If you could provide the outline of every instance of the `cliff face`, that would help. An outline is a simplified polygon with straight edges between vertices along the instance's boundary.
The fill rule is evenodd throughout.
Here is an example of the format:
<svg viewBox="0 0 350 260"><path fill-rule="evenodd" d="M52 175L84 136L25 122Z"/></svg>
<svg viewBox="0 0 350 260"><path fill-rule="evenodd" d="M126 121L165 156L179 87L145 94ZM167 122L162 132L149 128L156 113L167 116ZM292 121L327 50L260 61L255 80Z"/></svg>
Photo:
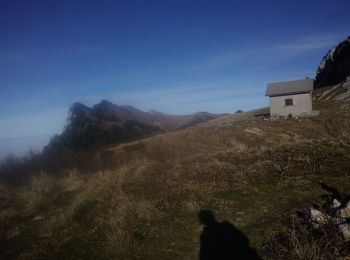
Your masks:
<svg viewBox="0 0 350 260"><path fill-rule="evenodd" d="M338 84L346 79L346 76L350 75L350 35L346 40L342 42L335 47L329 50L327 54L323 58L317 70L315 82L315 89L320 88L325 86Z"/></svg>

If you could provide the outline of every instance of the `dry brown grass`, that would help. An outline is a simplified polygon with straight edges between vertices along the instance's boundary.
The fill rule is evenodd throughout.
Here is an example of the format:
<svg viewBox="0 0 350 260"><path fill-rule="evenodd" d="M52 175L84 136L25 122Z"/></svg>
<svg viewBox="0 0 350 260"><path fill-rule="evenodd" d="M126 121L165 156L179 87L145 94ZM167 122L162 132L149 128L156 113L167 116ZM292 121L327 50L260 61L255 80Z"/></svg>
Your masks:
<svg viewBox="0 0 350 260"><path fill-rule="evenodd" d="M196 127L161 135L108 149L108 156L117 162L115 168L84 172L70 168L56 176L41 174L31 179L27 184L13 188L0 184L0 218L2 222L0 241L5 249L0 255L4 258L48 258L56 258L159 259L193 259L197 256L200 227L195 217L201 208L211 208L223 219L227 219L248 234L255 246L262 240L261 232L273 230L277 215L290 213L302 204L314 200L318 194L318 181L323 178L344 189L350 188L348 172L350 168L350 120L343 116L311 118L295 120L265 121L249 116L239 115L240 119L228 117L215 124L209 123ZM299 250L296 245L293 250Z"/></svg>
<svg viewBox="0 0 350 260"><path fill-rule="evenodd" d="M318 229L316 229L311 226L306 225L298 220L297 218L293 217L287 229L284 225L280 230L268 233L264 243L264 249L267 256L272 259L308 259L312 260L329 259L347 259L350 253L349 246L349 242L345 242L337 227L333 224L324 224Z"/></svg>
<svg viewBox="0 0 350 260"><path fill-rule="evenodd" d="M34 177L30 180L28 185L26 185L21 189L18 190L17 195L19 200L22 204L23 210L24 215L31 215L40 210L47 205L47 200L51 193L55 188L57 184L56 183L53 178L43 173L39 175Z"/></svg>

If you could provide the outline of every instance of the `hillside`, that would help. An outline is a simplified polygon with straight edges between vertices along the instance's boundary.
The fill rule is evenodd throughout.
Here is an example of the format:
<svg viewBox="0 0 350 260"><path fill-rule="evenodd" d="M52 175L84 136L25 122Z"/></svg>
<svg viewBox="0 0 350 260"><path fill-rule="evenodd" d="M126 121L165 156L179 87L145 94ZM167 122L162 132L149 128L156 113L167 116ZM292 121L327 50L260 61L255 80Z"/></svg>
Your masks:
<svg viewBox="0 0 350 260"><path fill-rule="evenodd" d="M204 112L200 112L189 115L170 115L162 113L156 111L144 112L131 106L119 106L104 100L90 108L80 103L74 103L70 108L66 126L62 134L53 137L49 145L44 149L44 153L72 151L82 151L112 144L126 142L169 131L171 131L195 125L224 115L218 114L212 114Z"/></svg>
<svg viewBox="0 0 350 260"><path fill-rule="evenodd" d="M347 78L347 79L343 81L338 84L331 86L324 87L319 89L314 92L314 98L318 100L324 100L324 101L328 100L349 101L350 97L350 78Z"/></svg>
<svg viewBox="0 0 350 260"><path fill-rule="evenodd" d="M72 105L66 127L63 133L53 139L42 155L16 160L11 158L0 166L3 181L0 185L0 259L198 259L202 226L198 220L198 215L204 209L213 211L219 221L226 220L226 226L232 224L232 229L238 230L246 243L263 259L348 259L350 252L350 242L344 240L337 227L326 222L321 229L300 220L300 212L324 208L324 198L333 204L329 194L325 194L321 187L336 187L336 193L349 198L350 182L350 127L349 82L343 77L334 85L318 88L314 94L314 109L321 113L316 117L274 120L267 117L269 110L265 108L227 115L216 115L205 113L181 116L169 115L154 111L144 112L129 106L117 106L105 100L91 108L79 103ZM325 57L323 64L325 68L336 64L333 54ZM333 82L333 74L326 74L325 82ZM53 156L51 151L64 151ZM324 68L319 69L320 76Z"/></svg>
<svg viewBox="0 0 350 260"><path fill-rule="evenodd" d="M118 161L118 165L111 169L91 172L79 172L75 169L64 169L59 177L42 174L19 187L0 186L1 229L0 238L1 243L0 258L7 259L197 259L201 226L196 218L200 209L212 209L219 220L228 220L248 236L252 245L264 259L305 259L306 251L312 259L319 259L311 252L317 252L325 257L341 253L338 247L322 247L317 241L309 244L303 240L316 238L306 236L299 237L302 248L284 248L278 241L278 235L282 230L286 240L295 238L293 228L289 223L295 211L320 202L319 196L323 193L318 184L322 180L344 192L350 189L349 175L350 165L350 113L348 104L342 101L326 100L315 100L315 106L321 113L319 117L270 121L257 114L265 113L266 109L230 115L186 129L165 133L101 150L94 160ZM276 256L275 248L283 255ZM344 113L332 113L340 110Z"/></svg>

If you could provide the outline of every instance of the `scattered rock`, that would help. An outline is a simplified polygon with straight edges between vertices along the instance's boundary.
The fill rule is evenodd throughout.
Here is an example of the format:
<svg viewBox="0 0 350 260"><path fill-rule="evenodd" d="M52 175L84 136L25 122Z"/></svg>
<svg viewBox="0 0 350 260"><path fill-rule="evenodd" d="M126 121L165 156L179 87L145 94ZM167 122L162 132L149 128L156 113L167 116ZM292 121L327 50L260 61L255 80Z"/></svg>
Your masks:
<svg viewBox="0 0 350 260"><path fill-rule="evenodd" d="M334 199L332 205L333 208L336 208L341 206L341 203L336 199Z"/></svg>
<svg viewBox="0 0 350 260"><path fill-rule="evenodd" d="M320 225L318 224L325 224L328 220L328 219L327 215L316 209L311 208L310 210L311 220L316 223L313 224L317 227L318 226Z"/></svg>
<svg viewBox="0 0 350 260"><path fill-rule="evenodd" d="M350 227L349 223L341 223L343 224L339 224L339 228L343 235L345 240L349 240L350 238Z"/></svg>
<svg viewBox="0 0 350 260"><path fill-rule="evenodd" d="M350 202L348 202L345 208L341 209L340 210L340 217L346 219L350 219Z"/></svg>
<svg viewBox="0 0 350 260"><path fill-rule="evenodd" d="M326 224L331 224L337 226L340 232L342 233L345 240L350 240L350 196L342 194L335 187L331 187L324 183L321 183L321 188L328 192L328 194L324 195L325 199L320 207L317 204L303 212L297 212L298 217L305 222L311 224L315 228L320 228Z"/></svg>
<svg viewBox="0 0 350 260"><path fill-rule="evenodd" d="M45 219L45 217L41 215L39 215L35 217L34 216L33 221L39 221Z"/></svg>

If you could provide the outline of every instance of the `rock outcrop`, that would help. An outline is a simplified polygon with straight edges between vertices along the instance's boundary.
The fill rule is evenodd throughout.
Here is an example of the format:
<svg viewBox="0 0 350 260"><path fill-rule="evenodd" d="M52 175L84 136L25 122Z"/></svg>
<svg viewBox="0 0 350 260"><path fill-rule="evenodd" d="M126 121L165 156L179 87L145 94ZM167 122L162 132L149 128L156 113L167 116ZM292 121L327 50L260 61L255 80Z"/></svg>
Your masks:
<svg viewBox="0 0 350 260"><path fill-rule="evenodd" d="M329 50L327 54L323 58L317 70L315 82L315 89L320 88L326 86L338 84L346 79L346 77L350 75L350 35L347 39L335 47Z"/></svg>
<svg viewBox="0 0 350 260"><path fill-rule="evenodd" d="M350 78L348 78L344 81L340 82L340 83L333 86L325 87L318 89L314 92L314 98L318 100L330 100L349 101L350 99Z"/></svg>
<svg viewBox="0 0 350 260"><path fill-rule="evenodd" d="M321 183L321 188L328 193L323 195L324 199L321 205L313 205L313 207L304 211L297 212L298 217L306 224L311 224L314 228L318 229L322 229L324 225L330 225L336 227L342 234L345 240L350 240L350 199L349 194L343 194L339 192L335 187L331 187L324 183Z"/></svg>

